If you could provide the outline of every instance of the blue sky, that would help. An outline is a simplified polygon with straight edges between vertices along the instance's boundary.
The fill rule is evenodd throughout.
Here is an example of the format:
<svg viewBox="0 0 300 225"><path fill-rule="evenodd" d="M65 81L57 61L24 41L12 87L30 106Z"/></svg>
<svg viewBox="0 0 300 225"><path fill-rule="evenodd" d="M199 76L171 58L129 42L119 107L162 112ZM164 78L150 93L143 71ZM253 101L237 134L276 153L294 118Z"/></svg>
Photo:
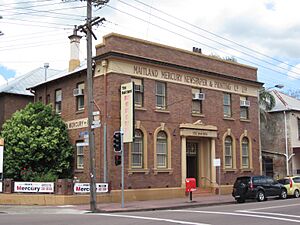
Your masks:
<svg viewBox="0 0 300 225"><path fill-rule="evenodd" d="M107 20L103 25L93 28L98 40L93 40L93 45L101 43L101 37L112 32L119 33L188 50L195 46L201 48L203 53L208 55L215 54L225 57L235 57L239 63L250 65L258 68L258 80L265 83L266 88L280 83L285 86L284 90L298 90L300 85L300 15L298 11L300 7L300 0L229 0L225 1L213 0L209 1L199 0L188 0L184 1L174 0L111 0L108 4L100 9L99 7L93 7L93 15L103 17ZM86 1L36 0L21 1L1 0L0 14L3 18L0 22L0 30L5 34L0 37L0 84L13 77L24 74L39 67L47 61L52 69L64 69L68 67L69 54L69 41L68 37L72 32L74 25L84 24L86 12ZM86 45L85 38L83 36L80 47L80 59L85 61L86 53Z"/></svg>

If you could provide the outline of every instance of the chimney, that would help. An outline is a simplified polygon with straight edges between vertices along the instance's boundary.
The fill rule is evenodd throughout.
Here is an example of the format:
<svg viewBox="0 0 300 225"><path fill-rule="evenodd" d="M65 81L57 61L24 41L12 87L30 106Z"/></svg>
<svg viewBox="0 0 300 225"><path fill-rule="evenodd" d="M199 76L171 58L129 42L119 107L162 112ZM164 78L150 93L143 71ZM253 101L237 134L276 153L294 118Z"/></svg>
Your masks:
<svg viewBox="0 0 300 225"><path fill-rule="evenodd" d="M194 53L198 53L202 54L202 52L201 48L193 47L193 51Z"/></svg>
<svg viewBox="0 0 300 225"><path fill-rule="evenodd" d="M69 68L69 72L73 71L78 67L80 66L79 53L80 39L83 37L79 35L77 35L77 30L76 25L73 31L73 34L68 37L70 40L70 53Z"/></svg>

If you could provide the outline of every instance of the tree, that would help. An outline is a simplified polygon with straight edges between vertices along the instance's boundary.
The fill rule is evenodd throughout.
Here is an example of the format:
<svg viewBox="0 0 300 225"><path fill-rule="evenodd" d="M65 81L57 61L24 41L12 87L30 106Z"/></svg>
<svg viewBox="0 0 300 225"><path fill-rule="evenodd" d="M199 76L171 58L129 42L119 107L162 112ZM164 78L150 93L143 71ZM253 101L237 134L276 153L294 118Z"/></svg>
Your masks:
<svg viewBox="0 0 300 225"><path fill-rule="evenodd" d="M268 91L264 90L266 89L261 89L259 93L259 100L260 112L260 116L261 118L266 120L267 118L267 112L272 109L273 109L276 103L274 96Z"/></svg>
<svg viewBox="0 0 300 225"><path fill-rule="evenodd" d="M15 113L12 118L5 122L0 136L5 139L4 164L4 176L7 178L12 178L16 180L37 181L52 181L58 178L70 178L72 174L72 168L73 148L69 141L66 126L61 117L53 112L50 105L46 106L39 102L37 103L30 103L22 110Z"/></svg>

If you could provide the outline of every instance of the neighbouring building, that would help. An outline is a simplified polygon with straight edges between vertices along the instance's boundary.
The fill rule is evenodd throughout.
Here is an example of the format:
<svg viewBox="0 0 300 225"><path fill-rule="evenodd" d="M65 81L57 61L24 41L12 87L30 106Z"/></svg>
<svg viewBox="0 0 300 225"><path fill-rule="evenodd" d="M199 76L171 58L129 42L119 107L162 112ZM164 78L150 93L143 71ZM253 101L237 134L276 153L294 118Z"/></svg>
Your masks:
<svg viewBox="0 0 300 225"><path fill-rule="evenodd" d="M263 167L264 174L276 177L283 177L287 175L291 175L300 174L300 101L292 97L275 90L270 92L275 97L276 103L275 107L267 113L266 120L261 120L261 135L262 145Z"/></svg>
<svg viewBox="0 0 300 225"><path fill-rule="evenodd" d="M41 82L45 79L45 68L40 67L24 75L18 77L1 86L0 87L0 132L4 122L11 117L14 112L23 108L30 102L34 102L34 94L25 88L27 88ZM51 69L47 69L46 76L50 77L62 71Z"/></svg>
<svg viewBox="0 0 300 225"><path fill-rule="evenodd" d="M103 43L96 46L95 66L93 80L94 111L100 111L101 127L94 130L95 135L96 165L96 178L97 182L104 180L104 168L106 164L107 178L113 190L120 189L121 175L120 167L115 165L115 156L112 139L114 132L120 129L120 93L121 85L130 82L134 82L134 89L135 135L133 143L125 144L125 189L138 189L149 190L159 188L177 190L183 193L186 177L196 177L197 187L207 187L216 188L220 179L223 188L230 187L238 175L260 174L260 164L258 110L258 91L263 85L257 81L257 69L252 67L207 56L198 52L192 52L139 39L112 33L103 38ZM70 138L74 146L74 174L80 181L85 182L89 181L89 152L84 140L87 129L87 93L86 66L79 67L79 61L77 66L70 69L68 73L54 77L46 82L32 87L36 94L36 100L44 101L47 95L55 110L65 121L68 127ZM220 158L220 177L216 165ZM107 162L103 161L105 148L107 155ZM71 50L74 43L75 33L71 40Z"/></svg>

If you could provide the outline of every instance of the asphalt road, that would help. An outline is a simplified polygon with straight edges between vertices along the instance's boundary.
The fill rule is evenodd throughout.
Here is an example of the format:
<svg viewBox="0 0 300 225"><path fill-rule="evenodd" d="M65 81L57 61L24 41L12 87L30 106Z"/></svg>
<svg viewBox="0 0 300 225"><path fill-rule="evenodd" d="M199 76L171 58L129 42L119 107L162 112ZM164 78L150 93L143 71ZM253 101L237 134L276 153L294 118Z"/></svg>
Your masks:
<svg viewBox="0 0 300 225"><path fill-rule="evenodd" d="M8 208L4 206L0 206L0 224L3 225L89 225L158 225L188 224L201 225L207 224L216 225L268 225L274 225L295 224L300 223L300 199L288 199L286 200L269 200L265 202L247 202L243 204L231 204L207 207L189 208L174 210L152 211L135 212L113 213L97 213L93 214L70 207L62 208L52 208L24 207L12 207Z"/></svg>

